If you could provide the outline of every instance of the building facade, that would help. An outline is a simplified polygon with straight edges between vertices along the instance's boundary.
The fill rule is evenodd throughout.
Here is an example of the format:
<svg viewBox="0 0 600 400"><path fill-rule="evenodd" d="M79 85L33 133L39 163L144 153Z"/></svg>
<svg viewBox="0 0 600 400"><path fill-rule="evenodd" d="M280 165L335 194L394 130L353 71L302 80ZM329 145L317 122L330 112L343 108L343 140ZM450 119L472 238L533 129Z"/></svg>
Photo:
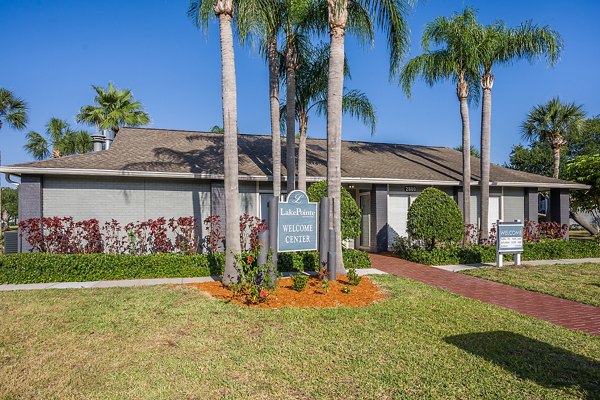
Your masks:
<svg viewBox="0 0 600 400"><path fill-rule="evenodd" d="M122 224L161 217L195 216L200 222L210 215L224 215L224 193L222 155L222 134L135 128L122 128L109 149L80 155L2 167L0 169L12 181L19 177L19 220L46 217L72 217L76 220L95 218L102 222L114 219ZM397 236L406 236L407 211L412 202L424 188L434 186L452 196L462 208L461 153L450 148L361 142L343 142L342 169L342 183L355 198L362 212L362 234L353 243L354 247L377 252L390 250ZM551 200L550 218L562 224L569 222L569 190L586 189L584 185L526 173L492 165L491 173L489 221L490 226L498 220L538 220L538 192L549 191ZM241 212L268 219L267 203L272 196L271 147L269 136L239 135L239 157ZM307 172L309 184L323 179L326 175L326 140L309 139L307 145ZM479 225L479 160L474 158L472 168L471 222ZM28 243L20 239L19 251L29 251ZM285 160L285 142L281 150Z"/></svg>

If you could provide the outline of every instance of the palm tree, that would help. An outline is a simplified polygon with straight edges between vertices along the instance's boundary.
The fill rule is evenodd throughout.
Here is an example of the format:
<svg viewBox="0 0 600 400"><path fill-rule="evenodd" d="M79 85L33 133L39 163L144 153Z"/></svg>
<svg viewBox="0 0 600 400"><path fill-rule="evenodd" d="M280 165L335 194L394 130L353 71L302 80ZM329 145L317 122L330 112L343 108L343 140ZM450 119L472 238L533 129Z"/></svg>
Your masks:
<svg viewBox="0 0 600 400"><path fill-rule="evenodd" d="M529 113L521 128L524 139L531 141L539 140L548 142L552 148L554 161L553 166L553 177L559 179L560 157L560 152L562 147L566 144L565 137L569 135L577 134L581 127L584 121L585 113L582 106L574 103L562 103L557 96L545 104L534 107Z"/></svg>
<svg viewBox="0 0 600 400"><path fill-rule="evenodd" d="M45 136L31 130L27 135L27 142L24 147L26 151L32 155L36 160L42 160L51 156L55 158L68 155L81 154L91 151L93 146L89 133L82 130L73 130L65 120L52 117L46 127Z"/></svg>
<svg viewBox="0 0 600 400"><path fill-rule="evenodd" d="M149 115L143 111L142 104L138 101L134 101L132 92L128 89L116 89L112 83L109 83L107 89L96 86L92 86L96 93L94 100L95 105L91 105L83 106L77 116L77 122L84 123L95 126L100 130L105 129L110 129L115 136L121 127L126 126L133 127L146 125L150 123Z"/></svg>
<svg viewBox="0 0 600 400"><path fill-rule="evenodd" d="M279 197L281 193L281 145L279 95L279 83L280 55L278 49L278 35L282 29L283 17L286 8L283 0L247 0L238 5L237 11L238 27L241 41L245 42L248 37L258 37L260 48L267 61L269 72L269 98L270 110L272 155L273 195Z"/></svg>
<svg viewBox="0 0 600 400"><path fill-rule="evenodd" d="M234 0L191 0L188 15L193 21L197 27L207 27L209 20L215 15L219 22L222 74L222 99L224 138L224 186L225 208L225 247L226 259L223 280L223 285L228 285L237 281L239 276L235 263L235 258L242 252L239 237L239 221L240 205L238 180L239 176L237 125L237 97L232 25L234 13Z"/></svg>
<svg viewBox="0 0 600 400"><path fill-rule="evenodd" d="M463 13L455 15L450 18L440 17L429 23L423 32L422 45L426 52L410 60L403 68L400 74L400 82L406 94L410 97L412 82L420 75L430 87L441 80L452 79L456 84L456 91L460 106L460 111L462 126L462 136L463 168L462 174L463 190L463 217L465 225L470 223L470 196L471 165L470 125L468 103L477 101L479 89L477 82L479 77L478 38L478 26L473 8L466 8ZM433 51L430 50L430 44L446 46Z"/></svg>
<svg viewBox="0 0 600 400"><path fill-rule="evenodd" d="M515 29L508 29L501 21L481 28L481 44L480 53L482 73L481 79L482 97L481 148L480 168L481 172L480 186L481 190L480 212L481 220L481 239L486 239L489 235L488 213L489 209L490 144L491 140L491 95L494 79L491 68L496 64L506 63L525 58L531 61L545 55L550 65L554 65L558 61L562 47L562 41L560 35L548 26L539 26L527 21Z"/></svg>
<svg viewBox="0 0 600 400"><path fill-rule="evenodd" d="M328 23L330 40L330 50L328 78L327 113L327 175L328 197L332 199L333 205L330 209L330 227L335 231L336 263L336 272L340 273L344 272L342 257L341 230L341 149L344 82L344 65L345 53L344 46L346 30L369 23L374 20L386 35L390 54L390 75L396 74L399 69L400 61L408 48L409 32L405 17L409 7L410 0L385 1L371 0L327 0ZM359 17L353 20L348 18L352 12L357 12Z"/></svg>
<svg viewBox="0 0 600 400"><path fill-rule="evenodd" d="M318 115L325 115L327 111L327 77L329 58L329 47L324 45L310 51L311 54L304 57L305 61L298 69L296 78L296 118L299 124L298 171L298 189L306 192L306 143L309 115L312 110ZM365 94L358 90L349 90L345 89L343 99L343 112L358 118L371 128L371 133L374 133L376 126L376 118L375 109ZM286 106L284 103L281 108L282 120L287 117ZM350 77L350 71L346 67L345 72L346 76Z"/></svg>
<svg viewBox="0 0 600 400"><path fill-rule="evenodd" d="M0 87L0 130L5 123L12 127L13 129L20 130L25 128L28 121L27 109L27 105L22 99L18 98L10 91Z"/></svg>

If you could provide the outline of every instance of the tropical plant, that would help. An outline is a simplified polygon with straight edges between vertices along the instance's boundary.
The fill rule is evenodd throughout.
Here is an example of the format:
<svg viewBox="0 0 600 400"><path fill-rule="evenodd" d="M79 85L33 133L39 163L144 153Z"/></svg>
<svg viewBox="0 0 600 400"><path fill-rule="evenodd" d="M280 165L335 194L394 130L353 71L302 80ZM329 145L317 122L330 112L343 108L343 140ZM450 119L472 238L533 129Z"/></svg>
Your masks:
<svg viewBox="0 0 600 400"><path fill-rule="evenodd" d="M25 128L28 121L27 104L21 99L15 96L11 91L4 88L0 88L0 130L6 123L14 129L20 130Z"/></svg>
<svg viewBox="0 0 600 400"><path fill-rule="evenodd" d="M218 133L223 134L224 132L223 128L222 127L218 125L215 125L210 128L209 132L214 133Z"/></svg>
<svg viewBox="0 0 600 400"><path fill-rule="evenodd" d="M451 18L439 17L426 25L422 38L422 46L425 52L409 61L403 68L400 74L400 82L407 96L411 96L411 86L415 79L420 76L431 86L440 81L450 79L456 83L456 91L460 106L460 111L462 126L462 141L463 163L462 173L463 191L463 216L465 225L470 224L470 183L471 179L470 126L468 103L477 101L479 92L479 67L480 63L478 49L480 45L478 36L479 28L474 9L467 8L460 14L455 14ZM431 45L438 47L431 51Z"/></svg>
<svg viewBox="0 0 600 400"><path fill-rule="evenodd" d="M579 183L589 185L591 189L574 191L571 195L571 204L574 209L578 211L585 211L591 213L596 221L600 221L600 153L597 154L580 156L570 161L566 167L566 178ZM598 234L598 228L593 226L586 228L593 234Z"/></svg>
<svg viewBox="0 0 600 400"><path fill-rule="evenodd" d="M51 156L55 158L68 155L81 154L91 151L93 146L89 133L83 130L73 130L66 121L58 118L52 118L46 126L45 136L35 131L30 131L27 135L27 142L23 148L36 159L39 160L45 159Z"/></svg>
<svg viewBox="0 0 600 400"><path fill-rule="evenodd" d="M576 133L580 131L585 115L582 106L574 103L562 103L557 96L545 104L534 107L529 113L521 128L523 138L530 141L541 140L549 143L553 153L553 177L559 179L561 149L566 145L565 137Z"/></svg>
<svg viewBox="0 0 600 400"><path fill-rule="evenodd" d="M492 71L494 65L507 63L524 58L532 61L542 56L546 56L550 65L554 65L559 58L562 47L562 41L559 34L548 26L539 26L529 21L521 24L518 28L512 29L507 28L502 21L481 28L480 48L480 56L482 72L481 80L482 96L481 151L480 165L481 175L480 183L481 193L480 209L482 240L486 240L489 232L488 220L489 200L491 113L491 95L494 78Z"/></svg>
<svg viewBox="0 0 600 400"><path fill-rule="evenodd" d="M314 111L316 115L327 115L327 78L329 58L329 48L325 44L315 48L310 48L310 54L303 56L304 61L297 71L296 80L295 111L299 126L298 169L298 189L306 192L306 180L307 174L306 141L310 111ZM343 98L343 112L358 118L371 128L371 134L375 133L376 121L375 109L365 93L358 90L349 90L345 88ZM281 119L287 121L286 103L281 108ZM347 77L351 76L350 71L346 66L345 71Z"/></svg>
<svg viewBox="0 0 600 400"><path fill-rule="evenodd" d="M470 148L470 153L471 157L475 157L480 158L481 155L478 149L473 145L471 145ZM461 151L459 152L463 152L463 146L461 145L454 147L454 150Z"/></svg>
<svg viewBox="0 0 600 400"><path fill-rule="evenodd" d="M109 129L116 135L121 127L126 126L133 127L146 125L150 123L150 118L148 114L143 111L143 107L140 101L134 101L132 92L128 89L118 89L111 83L109 83L107 89L97 86L91 85L96 93L94 100L95 105L87 105L82 107L77 117L77 122L84 123L95 126L100 130Z"/></svg>
<svg viewBox="0 0 600 400"><path fill-rule="evenodd" d="M5 187L1 189L1 210L2 218L3 220L6 213L9 224L10 223L16 223L18 216L18 191L15 189Z"/></svg>
<svg viewBox="0 0 600 400"><path fill-rule="evenodd" d="M400 61L408 49L409 32L405 17L412 2L411 0L382 1L376 0L327 0L328 25L329 29L330 45L327 104L327 173L328 197L332 199L333 205L330 212L330 223L335 233L335 240L336 252L340 255L342 250L341 237L341 152L345 54L344 47L346 29L354 30L361 26L365 27L374 21L386 36L390 53L390 75L395 75L399 69ZM342 258L337 256L336 272L345 273ZM363 33L363 38L372 36L372 29L357 31ZM348 18L356 12L357 18Z"/></svg>
<svg viewBox="0 0 600 400"><path fill-rule="evenodd" d="M271 129L273 191L274 197L279 197L281 193L281 136L279 123L280 119L279 100L280 93L279 86L279 75L280 63L278 47L278 35L281 30L283 19L283 14L286 8L283 0L247 0L242 2L238 14L238 29L243 43L247 36L259 37L260 48L267 61L269 72L269 98Z"/></svg>
<svg viewBox="0 0 600 400"><path fill-rule="evenodd" d="M236 267L236 260L241 251L239 236L239 223L240 205L238 176L239 172L237 126L237 97L232 26L235 8L233 0L191 0L187 14L198 28L207 27L210 20L216 15L219 22L221 58L222 93L222 102L224 137L224 164L225 230L225 255L226 259L223 280L225 285L237 282L240 275Z"/></svg>

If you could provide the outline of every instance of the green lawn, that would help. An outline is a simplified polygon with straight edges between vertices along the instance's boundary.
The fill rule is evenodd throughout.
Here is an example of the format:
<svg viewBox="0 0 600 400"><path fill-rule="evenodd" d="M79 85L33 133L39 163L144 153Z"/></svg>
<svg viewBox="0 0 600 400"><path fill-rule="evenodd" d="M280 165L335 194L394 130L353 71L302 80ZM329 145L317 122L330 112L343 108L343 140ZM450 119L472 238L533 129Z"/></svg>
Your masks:
<svg viewBox="0 0 600 400"><path fill-rule="evenodd" d="M306 399L478 398L517 399L597 398L600 392L600 338L582 334L398 277L380 276L375 279L390 293L390 300L364 308L255 310L214 300L193 289L161 287L0 292L0 399L278 399L283 398Z"/></svg>
<svg viewBox="0 0 600 400"><path fill-rule="evenodd" d="M600 263L584 263L582 264L548 265L536 266L522 266L518 267L510 266L500 268L492 267L486 267L461 271L466 274L530 290L544 293L600 307Z"/></svg>

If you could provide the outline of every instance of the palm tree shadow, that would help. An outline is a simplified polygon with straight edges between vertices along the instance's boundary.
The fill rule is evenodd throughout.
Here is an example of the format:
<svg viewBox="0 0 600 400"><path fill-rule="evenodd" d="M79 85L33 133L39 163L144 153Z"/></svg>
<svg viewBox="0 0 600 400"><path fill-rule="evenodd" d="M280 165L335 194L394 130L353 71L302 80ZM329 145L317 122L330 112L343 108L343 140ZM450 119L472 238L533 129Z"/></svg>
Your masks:
<svg viewBox="0 0 600 400"><path fill-rule="evenodd" d="M512 332L504 331L492 331L457 335L444 338L446 342L477 356L481 357L498 365L522 379L529 380L547 388L556 389L564 389L575 388L584 392L587 399L600 399L600 362L571 352L562 348Z"/></svg>

